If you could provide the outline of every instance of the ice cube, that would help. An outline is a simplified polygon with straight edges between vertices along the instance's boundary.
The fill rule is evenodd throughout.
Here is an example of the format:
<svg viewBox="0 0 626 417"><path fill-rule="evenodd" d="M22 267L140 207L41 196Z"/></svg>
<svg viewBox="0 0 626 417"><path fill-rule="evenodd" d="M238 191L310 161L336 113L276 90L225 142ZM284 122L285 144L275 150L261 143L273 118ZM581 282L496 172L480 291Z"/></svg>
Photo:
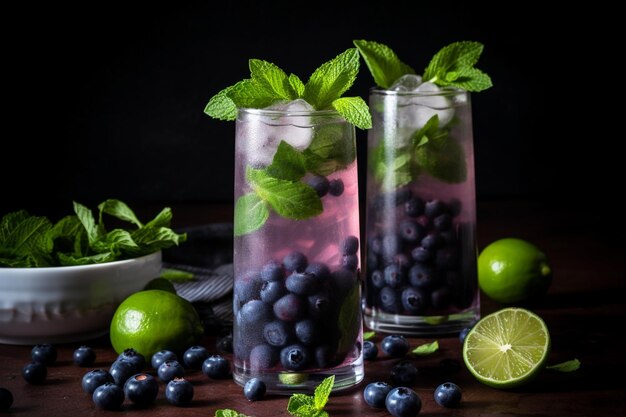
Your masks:
<svg viewBox="0 0 626 417"><path fill-rule="evenodd" d="M239 137L244 141L249 164L260 169L270 164L282 139L298 150L303 151L309 146L312 140L312 130L310 117L299 113L312 111L315 109L301 98L291 102L281 102L265 108L269 110L280 110L292 115L288 116L275 117L256 114L248 114L240 127Z"/></svg>
<svg viewBox="0 0 626 417"><path fill-rule="evenodd" d="M390 88L390 90L401 92L411 92L416 90L422 83L422 77L418 75L412 74L406 74L396 80Z"/></svg>
<svg viewBox="0 0 626 417"><path fill-rule="evenodd" d="M302 151L309 147L312 140L313 131L311 124L310 116L300 114L314 111L314 107L302 99L298 99L287 103L281 103L270 107L270 109L281 110L288 113L293 113L288 117L280 117L274 125L279 126L275 130L275 135L279 143L283 140L298 150Z"/></svg>
<svg viewBox="0 0 626 417"><path fill-rule="evenodd" d="M404 130L414 131L422 128L433 115L437 114L439 119L439 126L444 126L451 121L454 115L454 110L451 101L445 96L440 94L440 88L431 82L424 82L417 87L414 91L420 95L403 95L398 98L398 128Z"/></svg>

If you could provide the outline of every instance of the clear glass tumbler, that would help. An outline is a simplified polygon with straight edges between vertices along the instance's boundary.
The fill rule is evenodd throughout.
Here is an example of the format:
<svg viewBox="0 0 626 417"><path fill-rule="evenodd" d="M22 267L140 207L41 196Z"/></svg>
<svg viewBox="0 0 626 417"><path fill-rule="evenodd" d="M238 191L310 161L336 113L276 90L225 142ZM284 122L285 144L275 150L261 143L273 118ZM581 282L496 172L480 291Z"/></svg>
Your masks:
<svg viewBox="0 0 626 417"><path fill-rule="evenodd" d="M430 92L405 92L372 88L369 96L374 126L368 133L367 220L367 242L364 307L365 323L374 330L415 335L429 335L455 333L479 319L479 301L477 281L477 262L474 158L470 98L466 91L434 89Z"/></svg>
<svg viewBox="0 0 626 417"><path fill-rule="evenodd" d="M333 111L311 111L292 106L281 110L240 109L236 124L234 279L234 379L240 386L253 377L261 378L272 393L311 392L326 376L335 375L334 391L355 385L363 379L361 298L360 279L358 185L354 126Z"/></svg>

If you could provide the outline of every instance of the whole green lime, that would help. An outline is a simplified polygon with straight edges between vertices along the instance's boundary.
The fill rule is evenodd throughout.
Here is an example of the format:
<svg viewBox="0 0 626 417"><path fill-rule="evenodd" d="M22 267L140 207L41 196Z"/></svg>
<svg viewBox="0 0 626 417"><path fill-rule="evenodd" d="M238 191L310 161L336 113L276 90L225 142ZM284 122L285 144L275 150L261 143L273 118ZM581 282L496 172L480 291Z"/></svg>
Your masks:
<svg viewBox="0 0 626 417"><path fill-rule="evenodd" d="M552 280L552 272L545 254L535 245L525 240L514 238L506 238L491 242L480 254L478 260L478 278L480 288L487 296L496 301L505 304L509 304L533 300L539 298L547 292Z"/></svg>
<svg viewBox="0 0 626 417"><path fill-rule="evenodd" d="M129 347L134 349L148 359L156 352L162 350L170 350L176 352L181 352L195 343L197 339L203 332L203 327L197 312L188 301L171 292L160 290L148 290L135 293L124 300L117 309L112 319L110 329L110 339L115 352L120 353Z"/></svg>

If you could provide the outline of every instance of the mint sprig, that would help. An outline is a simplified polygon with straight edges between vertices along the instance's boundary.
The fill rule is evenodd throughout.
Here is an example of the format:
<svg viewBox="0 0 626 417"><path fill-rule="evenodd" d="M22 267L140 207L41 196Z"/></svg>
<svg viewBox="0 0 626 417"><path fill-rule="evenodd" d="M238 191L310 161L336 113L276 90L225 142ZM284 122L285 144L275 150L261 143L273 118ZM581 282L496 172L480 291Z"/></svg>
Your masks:
<svg viewBox="0 0 626 417"><path fill-rule="evenodd" d="M246 415L235 410L229 409L219 409L215 411L214 417L250 417Z"/></svg>
<svg viewBox="0 0 626 417"><path fill-rule="evenodd" d="M407 74L415 74L414 69L400 60L393 50L387 46L378 42L363 40L356 40L352 42L358 49L370 71L373 77L375 82L379 87L387 89L400 77Z"/></svg>
<svg viewBox="0 0 626 417"><path fill-rule="evenodd" d="M359 70L359 54L356 48L351 48L316 69L305 84L294 74L288 75L276 65L269 62L257 59L249 60L250 77L224 89L211 98L204 111L209 116L222 120L236 120L237 108L264 108L279 102L285 102L303 98L317 110L334 109L349 122L362 129L367 129L371 127L371 118L367 104L358 97L341 97L352 86Z"/></svg>
<svg viewBox="0 0 626 417"><path fill-rule="evenodd" d="M482 91L492 86L491 80L489 76L478 69L474 67L483 51L484 45L478 42L462 41L464 42L456 42L443 48L434 55L424 72L423 78L440 86L449 86L461 88L470 91L475 92Z"/></svg>
<svg viewBox="0 0 626 417"><path fill-rule="evenodd" d="M290 414L296 417L327 417L328 413L323 410L327 403L334 384L335 376L333 375L326 378L315 388L314 395L310 396L305 394L293 394L290 398L288 403L287 410ZM223 416L227 417L231 416Z"/></svg>
<svg viewBox="0 0 626 417"><path fill-rule="evenodd" d="M443 48L434 55L424 72L423 77L424 81L432 82L440 86L447 86L460 88L472 92L482 91L493 86L490 77L475 67L485 46L479 42L465 41L453 43ZM372 41L356 40L354 42L367 65L377 85L382 88L387 89L400 77L407 74L415 74L414 69L401 61L391 48L383 44Z"/></svg>

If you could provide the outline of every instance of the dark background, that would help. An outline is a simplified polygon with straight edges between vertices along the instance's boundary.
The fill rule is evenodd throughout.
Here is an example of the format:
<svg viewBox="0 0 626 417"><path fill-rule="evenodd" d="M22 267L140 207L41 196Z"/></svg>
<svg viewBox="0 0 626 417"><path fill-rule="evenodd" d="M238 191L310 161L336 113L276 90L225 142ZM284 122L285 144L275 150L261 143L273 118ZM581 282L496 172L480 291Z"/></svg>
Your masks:
<svg viewBox="0 0 626 417"><path fill-rule="evenodd" d="M232 202L234 123L214 120L203 114L204 105L214 93L248 76L247 58L266 59L305 79L318 65L352 46L352 39L376 40L392 47L403 60L421 72L435 51L456 40L477 40L486 45L478 67L491 75L495 87L472 95L478 199L529 199L585 213L585 219L601 221L615 194L623 187L618 144L623 140L623 130L603 95L623 100L621 69L612 59L620 50L611 49L614 13L596 5L593 9L542 10L541 3L507 2L498 8L469 2L460 5L449 2L374 2L353 7L339 3L287 3L233 1L211 6L209 2L125 3L112 1L79 5L18 6L24 8L4 16L10 32L4 42L4 125L1 178L0 214L21 208L52 217L70 213L72 199L93 207L106 198L119 198L133 205ZM366 97L373 82L365 66L349 94ZM358 131L360 169L364 172L366 132Z"/></svg>

